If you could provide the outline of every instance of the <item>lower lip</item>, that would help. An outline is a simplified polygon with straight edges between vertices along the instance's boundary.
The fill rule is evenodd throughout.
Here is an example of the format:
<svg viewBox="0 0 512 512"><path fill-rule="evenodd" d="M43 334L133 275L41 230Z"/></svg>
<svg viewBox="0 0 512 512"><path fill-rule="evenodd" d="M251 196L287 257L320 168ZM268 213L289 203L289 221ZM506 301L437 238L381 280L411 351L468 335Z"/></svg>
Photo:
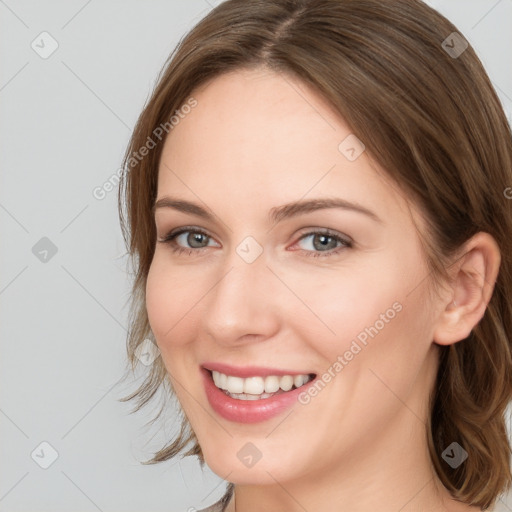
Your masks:
<svg viewBox="0 0 512 512"><path fill-rule="evenodd" d="M215 386L210 372L201 367L207 399L214 411L227 420L240 423L258 423L272 418L280 414L297 402L299 394L305 390L306 384L300 387L295 389L269 398L257 400L241 400L232 398ZM314 379L307 383L309 384L313 383Z"/></svg>

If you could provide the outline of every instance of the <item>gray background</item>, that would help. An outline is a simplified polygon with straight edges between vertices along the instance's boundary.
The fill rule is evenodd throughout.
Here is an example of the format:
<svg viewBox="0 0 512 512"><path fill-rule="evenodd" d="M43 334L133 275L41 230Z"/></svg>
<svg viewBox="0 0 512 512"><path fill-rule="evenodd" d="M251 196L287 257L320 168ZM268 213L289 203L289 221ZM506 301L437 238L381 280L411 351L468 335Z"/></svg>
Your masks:
<svg viewBox="0 0 512 512"><path fill-rule="evenodd" d="M0 511L169 511L206 506L223 495L223 481L209 471L201 472L195 458L149 466L141 465L167 440L177 426L172 405L158 424L147 426L158 405L130 416L131 405L116 401L139 383L145 366L141 365L135 380L120 382L126 364L125 345L129 290L125 253L116 210L117 190L109 191L102 200L94 197L93 190L104 185L116 173L134 123L151 90L159 70L179 39L218 2L202 0L107 0L0 1L1 103L0 139L3 171L0 176L0 312L1 357L0 362ZM512 0L433 0L428 2L453 21L475 48L484 63L509 116L512 111ZM512 498L501 500L496 510L512 510ZM49 443L59 456L46 470L40 466L52 463L52 449L40 443ZM39 55L50 50L55 39L59 48L46 59Z"/></svg>

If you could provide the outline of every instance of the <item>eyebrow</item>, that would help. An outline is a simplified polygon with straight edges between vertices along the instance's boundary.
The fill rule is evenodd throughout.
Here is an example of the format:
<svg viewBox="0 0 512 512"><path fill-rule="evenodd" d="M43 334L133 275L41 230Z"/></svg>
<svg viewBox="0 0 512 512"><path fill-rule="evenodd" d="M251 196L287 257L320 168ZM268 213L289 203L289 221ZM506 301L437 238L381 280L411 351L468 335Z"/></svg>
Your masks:
<svg viewBox="0 0 512 512"><path fill-rule="evenodd" d="M365 215L377 222L383 224L383 221L376 213L361 205L341 198L316 198L318 199L305 200L289 203L279 207L275 207L270 210L269 217L270 222L274 223L303 214L312 212L317 210L338 208L357 212ZM156 201L152 209L153 215L159 208L171 208L184 213L189 213L208 220L213 221L215 216L206 209L195 203L166 196Z"/></svg>

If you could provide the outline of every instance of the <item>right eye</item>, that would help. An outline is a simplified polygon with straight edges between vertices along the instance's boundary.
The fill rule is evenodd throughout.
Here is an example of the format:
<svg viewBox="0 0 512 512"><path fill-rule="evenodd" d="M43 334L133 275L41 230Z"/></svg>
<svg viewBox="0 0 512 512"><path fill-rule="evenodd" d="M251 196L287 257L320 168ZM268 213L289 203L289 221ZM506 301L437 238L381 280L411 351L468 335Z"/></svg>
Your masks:
<svg viewBox="0 0 512 512"><path fill-rule="evenodd" d="M205 232L197 228L185 227L170 232L162 239L157 241L161 243L168 244L173 252L180 254L186 253L187 255L198 254L204 248L208 247L209 242L214 240L213 238Z"/></svg>

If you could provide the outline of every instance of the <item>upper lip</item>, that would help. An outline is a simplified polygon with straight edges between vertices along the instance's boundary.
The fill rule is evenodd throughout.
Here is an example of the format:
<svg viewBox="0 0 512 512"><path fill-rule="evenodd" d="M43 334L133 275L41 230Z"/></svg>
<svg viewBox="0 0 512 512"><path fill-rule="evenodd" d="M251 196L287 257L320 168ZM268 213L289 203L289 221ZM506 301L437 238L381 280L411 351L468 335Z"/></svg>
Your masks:
<svg viewBox="0 0 512 512"><path fill-rule="evenodd" d="M216 371L231 376L246 378L256 376L267 377L265 376L302 375L316 375L312 372L287 370L258 366L233 366L225 363L207 362L202 365L202 367L210 371Z"/></svg>

